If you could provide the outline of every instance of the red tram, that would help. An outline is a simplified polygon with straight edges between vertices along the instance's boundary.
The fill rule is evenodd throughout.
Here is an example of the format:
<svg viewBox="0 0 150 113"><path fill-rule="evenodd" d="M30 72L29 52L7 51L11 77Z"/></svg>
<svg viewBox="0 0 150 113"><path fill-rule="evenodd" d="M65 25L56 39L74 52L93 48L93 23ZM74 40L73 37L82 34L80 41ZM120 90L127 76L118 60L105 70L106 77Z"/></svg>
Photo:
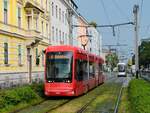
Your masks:
<svg viewBox="0 0 150 113"><path fill-rule="evenodd" d="M45 52L46 57L45 72L45 77L44 92L46 96L77 96L87 92L91 89L103 83L105 79L105 77L102 72L102 64L104 63L103 59L95 55L91 54L90 54L86 51L76 47L70 46L51 46L47 48Z"/></svg>

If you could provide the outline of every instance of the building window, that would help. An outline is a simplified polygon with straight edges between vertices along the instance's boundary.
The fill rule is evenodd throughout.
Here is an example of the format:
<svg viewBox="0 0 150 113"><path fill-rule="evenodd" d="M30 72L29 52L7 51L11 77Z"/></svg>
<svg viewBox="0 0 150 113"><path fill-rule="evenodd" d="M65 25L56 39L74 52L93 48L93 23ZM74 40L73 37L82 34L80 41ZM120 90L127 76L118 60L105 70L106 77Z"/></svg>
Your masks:
<svg viewBox="0 0 150 113"><path fill-rule="evenodd" d="M61 42L61 30L59 30L59 42Z"/></svg>
<svg viewBox="0 0 150 113"><path fill-rule="evenodd" d="M62 20L64 24L64 10L62 13Z"/></svg>
<svg viewBox="0 0 150 113"><path fill-rule="evenodd" d="M21 9L22 8L18 7L18 26L20 29L21 25Z"/></svg>
<svg viewBox="0 0 150 113"><path fill-rule="evenodd" d="M65 35L64 43L67 44L67 40L66 42L67 38L67 32Z"/></svg>
<svg viewBox="0 0 150 113"><path fill-rule="evenodd" d="M28 16L27 19L28 30L30 30L30 21L31 17Z"/></svg>
<svg viewBox="0 0 150 113"><path fill-rule="evenodd" d="M18 63L20 66L22 62L21 61L22 56L21 51L21 45L18 45Z"/></svg>
<svg viewBox="0 0 150 113"><path fill-rule="evenodd" d="M4 64L8 64L8 43L4 43Z"/></svg>
<svg viewBox="0 0 150 113"><path fill-rule="evenodd" d="M52 34L51 32L52 36L52 41L54 41L54 27L52 27Z"/></svg>
<svg viewBox="0 0 150 113"><path fill-rule="evenodd" d="M58 42L58 29L56 27L56 42Z"/></svg>
<svg viewBox="0 0 150 113"><path fill-rule="evenodd" d="M48 24L46 24L46 36L48 39Z"/></svg>
<svg viewBox="0 0 150 113"><path fill-rule="evenodd" d="M64 44L64 35L65 35L63 31L62 36L62 41Z"/></svg>
<svg viewBox="0 0 150 113"><path fill-rule="evenodd" d="M44 52L42 52L42 66L44 66Z"/></svg>
<svg viewBox="0 0 150 113"><path fill-rule="evenodd" d="M58 6L56 4L56 19L58 16Z"/></svg>
<svg viewBox="0 0 150 113"><path fill-rule="evenodd" d="M4 23L7 24L8 22L8 1L6 0L4 0Z"/></svg>
<svg viewBox="0 0 150 113"><path fill-rule="evenodd" d="M38 66L40 62L38 54L38 48L36 48L36 57L35 55L36 59L36 65Z"/></svg>
<svg viewBox="0 0 150 113"><path fill-rule="evenodd" d="M90 48L90 52L92 52L92 48Z"/></svg>
<svg viewBox="0 0 150 113"><path fill-rule="evenodd" d="M36 23L35 22L36 25L36 31L38 31L38 18L35 19Z"/></svg>
<svg viewBox="0 0 150 113"><path fill-rule="evenodd" d="M41 22L42 28L42 35L44 35L44 22L43 21Z"/></svg>
<svg viewBox="0 0 150 113"><path fill-rule="evenodd" d="M61 9L59 7L59 19L61 22Z"/></svg>
<svg viewBox="0 0 150 113"><path fill-rule="evenodd" d="M52 12L52 16L54 16L54 3L52 1L51 8Z"/></svg>
<svg viewBox="0 0 150 113"><path fill-rule="evenodd" d="M48 0L46 0L46 11L48 11Z"/></svg>
<svg viewBox="0 0 150 113"><path fill-rule="evenodd" d="M67 24L67 13L65 13L65 24Z"/></svg>

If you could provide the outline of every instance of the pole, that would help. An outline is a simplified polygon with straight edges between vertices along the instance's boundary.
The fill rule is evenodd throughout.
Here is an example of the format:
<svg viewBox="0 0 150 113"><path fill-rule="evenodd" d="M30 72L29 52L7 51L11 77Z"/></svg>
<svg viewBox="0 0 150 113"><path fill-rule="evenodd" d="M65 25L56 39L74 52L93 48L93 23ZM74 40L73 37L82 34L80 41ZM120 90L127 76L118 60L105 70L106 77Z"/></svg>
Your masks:
<svg viewBox="0 0 150 113"><path fill-rule="evenodd" d="M134 5L133 9L134 17L134 22L135 28L134 26L135 34L135 62L136 76L137 80L138 78L139 64L139 58L138 45L138 35L139 31L138 22L138 18L139 6L138 5Z"/></svg>

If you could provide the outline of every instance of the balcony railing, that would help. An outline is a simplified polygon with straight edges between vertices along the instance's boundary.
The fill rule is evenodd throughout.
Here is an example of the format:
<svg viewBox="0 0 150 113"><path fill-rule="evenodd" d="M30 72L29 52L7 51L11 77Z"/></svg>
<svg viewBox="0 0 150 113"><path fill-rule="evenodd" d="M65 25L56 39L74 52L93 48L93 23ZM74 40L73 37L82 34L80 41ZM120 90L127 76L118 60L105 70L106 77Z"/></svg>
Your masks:
<svg viewBox="0 0 150 113"><path fill-rule="evenodd" d="M44 12L44 8L42 7L41 6L37 1L38 0L26 0L26 3L25 8L36 8L40 10L42 12Z"/></svg>

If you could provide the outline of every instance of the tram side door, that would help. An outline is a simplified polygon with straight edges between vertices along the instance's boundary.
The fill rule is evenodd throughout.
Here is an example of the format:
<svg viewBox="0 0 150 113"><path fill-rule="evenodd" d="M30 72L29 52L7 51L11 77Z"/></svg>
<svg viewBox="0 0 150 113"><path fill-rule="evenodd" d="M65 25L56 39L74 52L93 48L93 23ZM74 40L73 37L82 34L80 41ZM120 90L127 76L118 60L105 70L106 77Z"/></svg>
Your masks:
<svg viewBox="0 0 150 113"><path fill-rule="evenodd" d="M75 62L76 66L76 67L75 71L76 69L75 73L76 85L76 91L77 95L78 95L82 94L84 89L82 88L84 88L83 79L84 79L83 74L84 73L82 67L82 61L80 60L76 60L76 64Z"/></svg>

